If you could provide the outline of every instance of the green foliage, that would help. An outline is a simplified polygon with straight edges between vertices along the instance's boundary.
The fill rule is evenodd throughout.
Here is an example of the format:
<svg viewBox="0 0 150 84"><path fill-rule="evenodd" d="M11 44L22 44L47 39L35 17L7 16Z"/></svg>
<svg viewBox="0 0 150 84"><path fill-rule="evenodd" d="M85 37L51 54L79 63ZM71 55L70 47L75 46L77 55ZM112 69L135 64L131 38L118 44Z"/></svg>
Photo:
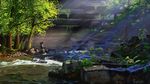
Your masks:
<svg viewBox="0 0 150 84"><path fill-rule="evenodd" d="M150 44L149 43L145 43L143 46L144 49L149 50L150 50Z"/></svg>
<svg viewBox="0 0 150 84"><path fill-rule="evenodd" d="M89 51L89 55L91 56L95 56L99 53L103 51L103 49L101 48L90 48Z"/></svg>
<svg viewBox="0 0 150 84"><path fill-rule="evenodd" d="M135 12L137 8L141 7L142 9L142 7L145 8L147 8L145 7L149 5L149 2L148 4L146 0L125 0L123 1L127 4L125 4L121 7L124 7L122 11L116 16L114 22L117 23L121 21L123 19L127 17L125 16L131 15ZM114 6L116 5L112 3ZM114 2L116 2L115 0ZM118 4L120 4L119 2ZM121 1L122 0L120 0L120 1Z"/></svg>
<svg viewBox="0 0 150 84"><path fill-rule="evenodd" d="M141 62L141 60L136 59L139 57L137 56L136 56L132 58L131 58L128 56L127 56L124 61L126 61L124 62L128 65L133 65L137 64Z"/></svg>
<svg viewBox="0 0 150 84"><path fill-rule="evenodd" d="M144 40L144 39L146 36L146 29L142 28L143 29L139 29L139 35L138 36L140 40Z"/></svg>
<svg viewBox="0 0 150 84"><path fill-rule="evenodd" d="M30 28L34 25L34 33L39 34L44 34L46 29L49 27L53 26L54 24L48 19L56 18L56 17L58 13L58 11L54 3L53 2L49 2L46 0L31 0L33 1L29 0L26 0L24 6L25 4L26 9L25 14L25 19L27 20L27 24L26 26ZM30 30L29 28L28 30Z"/></svg>
<svg viewBox="0 0 150 84"><path fill-rule="evenodd" d="M46 33L46 29L48 29L50 27L54 26L53 22L50 19L56 18L58 13L58 10L56 6L57 0L51 0L53 1L45 0L0 0L0 33L3 35L9 35L9 33L13 34L13 36L16 36L16 34L26 35L30 35L30 37L36 34L38 34L42 35Z"/></svg>
<svg viewBox="0 0 150 84"><path fill-rule="evenodd" d="M150 72L150 67L145 67L143 71L143 72L147 73L145 72Z"/></svg>
<svg viewBox="0 0 150 84"><path fill-rule="evenodd" d="M12 31L19 23L23 21L24 18L22 17L23 13L21 9L23 9L23 7L21 3L21 0L3 0L1 4L0 18L0 22L2 33L7 34L7 32L11 32L9 31L13 32Z"/></svg>
<svg viewBox="0 0 150 84"><path fill-rule="evenodd" d="M88 67L92 66L92 61L87 59L85 59L81 61L81 67Z"/></svg>
<svg viewBox="0 0 150 84"><path fill-rule="evenodd" d="M0 14L0 25L1 29L0 30L5 33L6 32L12 31L12 29L17 27L18 26L19 26L20 32L24 34L29 34L31 31L31 24L34 16L34 18L36 27L35 32L38 33L42 34L49 25L49 27L53 26L52 22L47 19L55 18L57 16L58 12L56 5L52 2L50 2L47 0L3 0L1 1Z"/></svg>
<svg viewBox="0 0 150 84"><path fill-rule="evenodd" d="M99 60L96 59L96 56L98 56L100 52L102 55L103 49L101 48L90 48L88 52L88 54L91 58L90 61L94 64L95 62L95 64L99 63Z"/></svg>
<svg viewBox="0 0 150 84"><path fill-rule="evenodd" d="M140 64L144 64L149 62L150 58L150 51L149 53L150 49L150 44L148 40L148 38L139 39L137 36L135 40L135 36L134 38L130 38L132 39L130 40L125 44L122 44L118 50L114 51L111 56L114 57L116 57L114 58L118 60L115 60L115 62L128 65L130 66L131 65Z"/></svg>

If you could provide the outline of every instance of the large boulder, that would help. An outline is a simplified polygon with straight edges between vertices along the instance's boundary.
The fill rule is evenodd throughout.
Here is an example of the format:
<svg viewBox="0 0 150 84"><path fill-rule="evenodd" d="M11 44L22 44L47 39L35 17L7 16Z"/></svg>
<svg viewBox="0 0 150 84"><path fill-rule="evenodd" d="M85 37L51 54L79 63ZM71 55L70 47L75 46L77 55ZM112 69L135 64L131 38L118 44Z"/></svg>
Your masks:
<svg viewBox="0 0 150 84"><path fill-rule="evenodd" d="M81 78L85 83L94 84L106 84L110 83L111 79L109 72L109 68L103 65L98 65L94 66L85 68L84 67L81 73Z"/></svg>

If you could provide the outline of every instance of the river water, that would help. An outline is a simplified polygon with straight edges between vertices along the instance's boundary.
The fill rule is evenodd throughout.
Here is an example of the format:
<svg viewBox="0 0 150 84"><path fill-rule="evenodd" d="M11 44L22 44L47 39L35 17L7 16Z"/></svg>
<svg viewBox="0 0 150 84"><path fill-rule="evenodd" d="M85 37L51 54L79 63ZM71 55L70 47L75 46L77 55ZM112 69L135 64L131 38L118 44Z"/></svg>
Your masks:
<svg viewBox="0 0 150 84"><path fill-rule="evenodd" d="M28 60L14 60L16 61L7 62L1 61L0 64L0 84L72 84L67 81L63 80L59 80L55 78L48 77L48 73L50 70L54 70L59 68L60 69L62 65L62 62L60 62L52 60L47 60L46 59L47 63L38 63Z"/></svg>

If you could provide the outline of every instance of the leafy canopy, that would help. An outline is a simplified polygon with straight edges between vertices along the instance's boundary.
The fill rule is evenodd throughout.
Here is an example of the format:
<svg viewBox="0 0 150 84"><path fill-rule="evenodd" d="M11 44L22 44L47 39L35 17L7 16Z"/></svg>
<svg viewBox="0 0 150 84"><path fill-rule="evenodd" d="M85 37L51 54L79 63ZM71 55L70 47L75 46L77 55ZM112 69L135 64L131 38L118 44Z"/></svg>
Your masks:
<svg viewBox="0 0 150 84"><path fill-rule="evenodd" d="M56 18L58 11L56 6L54 2L55 1L50 2L47 0L0 0L0 31L7 34L7 32L11 32L10 31L15 33L15 29L18 28L19 28L19 31L23 34L29 34L31 31L31 25L33 22L34 20L34 24L35 30L34 28L35 33L40 33L40 34L44 33L48 26L53 26L53 23L47 19Z"/></svg>

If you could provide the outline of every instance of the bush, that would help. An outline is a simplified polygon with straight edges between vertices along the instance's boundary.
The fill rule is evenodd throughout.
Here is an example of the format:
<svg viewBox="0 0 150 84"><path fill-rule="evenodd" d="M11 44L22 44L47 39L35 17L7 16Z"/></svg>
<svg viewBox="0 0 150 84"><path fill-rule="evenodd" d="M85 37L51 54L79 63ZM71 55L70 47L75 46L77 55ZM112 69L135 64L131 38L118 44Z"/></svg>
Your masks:
<svg viewBox="0 0 150 84"><path fill-rule="evenodd" d="M92 66L92 61L87 59L83 59L82 61L81 59L81 67L88 67Z"/></svg>

